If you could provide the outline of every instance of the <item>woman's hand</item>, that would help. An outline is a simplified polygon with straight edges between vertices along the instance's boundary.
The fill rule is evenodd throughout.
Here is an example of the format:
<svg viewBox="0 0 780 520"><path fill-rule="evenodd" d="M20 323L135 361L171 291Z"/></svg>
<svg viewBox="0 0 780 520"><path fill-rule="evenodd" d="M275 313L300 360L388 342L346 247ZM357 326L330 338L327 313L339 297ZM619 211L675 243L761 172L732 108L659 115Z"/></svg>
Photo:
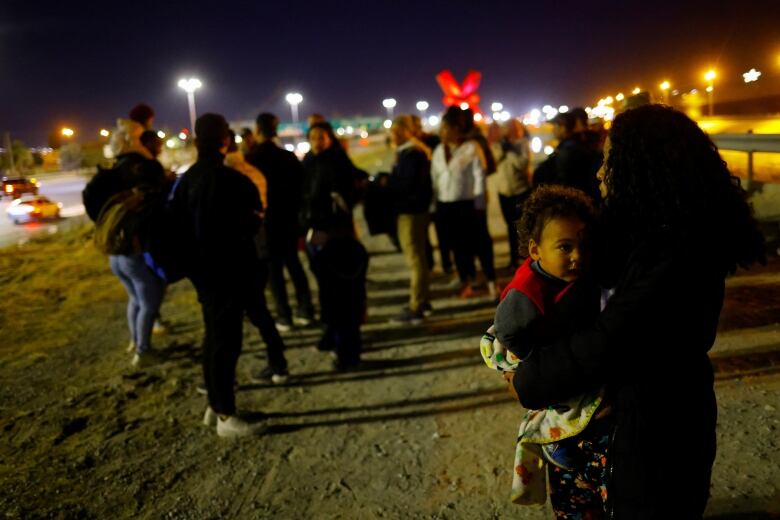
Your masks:
<svg viewBox="0 0 780 520"><path fill-rule="evenodd" d="M509 386L508 387L509 392L512 397L519 402L519 397L514 386L513 380L515 373L513 372L502 372L502 376Z"/></svg>

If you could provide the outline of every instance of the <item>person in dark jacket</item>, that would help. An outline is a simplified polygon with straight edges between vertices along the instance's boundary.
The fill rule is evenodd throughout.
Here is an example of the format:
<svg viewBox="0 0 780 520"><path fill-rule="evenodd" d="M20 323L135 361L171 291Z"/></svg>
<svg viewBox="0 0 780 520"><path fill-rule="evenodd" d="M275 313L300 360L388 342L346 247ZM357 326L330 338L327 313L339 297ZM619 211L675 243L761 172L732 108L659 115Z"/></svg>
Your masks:
<svg viewBox="0 0 780 520"><path fill-rule="evenodd" d="M334 141L331 126L327 123L316 123L310 127L308 134L311 150L304 156L303 163L305 173L303 186L302 219L305 228L327 233L343 234L354 230L352 210L358 199L359 170L355 167L343 149Z"/></svg>
<svg viewBox="0 0 780 520"><path fill-rule="evenodd" d="M558 114L550 121L553 125L553 134L559 143L554 152L534 170L533 181L534 186L545 184L558 184L573 187L583 191L592 197L594 201L598 201L600 197L595 176L600 161L596 160L593 151L588 148L579 135L575 133L576 119L568 112Z"/></svg>
<svg viewBox="0 0 780 520"><path fill-rule="evenodd" d="M303 164L305 169L302 216L303 224L307 230L307 246L310 256L312 269L318 281L321 319L323 326L323 335L318 346L319 350L335 352L337 357L334 363L334 369L343 370L355 368L360 363L361 345L360 327L365 315L365 276L368 260L365 250L355 236L352 210L358 198L358 185L362 176L342 149L333 141L328 123L315 123L308 131L311 150L304 158Z"/></svg>
<svg viewBox="0 0 780 520"><path fill-rule="evenodd" d="M228 124L220 114L206 114L197 119L195 127L198 160L184 175L176 189L171 209L186 244L182 253L188 258L187 275L195 286L204 317L205 335L203 350L203 369L209 404L204 417L204 424L215 426L218 436L230 437L254 434L262 431L261 425L240 417L236 412L234 388L236 366L242 345L242 324L245 313L259 329L268 349L269 364L277 369L287 371L283 353L284 346L266 306L264 297L265 275L258 254L256 239L261 223L262 206L257 188L245 175L223 165L224 155L230 141Z"/></svg>
<svg viewBox="0 0 780 520"><path fill-rule="evenodd" d="M409 304L395 320L404 323L418 323L423 320L425 310L430 308L429 297L429 268L426 256L426 237L430 219L429 210L433 196L431 179L429 149L417 147L413 136L413 123L409 115L401 115L394 119L391 129L391 136L397 148L395 161L388 183L389 189L397 216L396 225L398 239L407 264L411 272L411 280Z"/></svg>
<svg viewBox="0 0 780 520"><path fill-rule="evenodd" d="M602 282L612 294L594 324L550 344L537 343L511 379L510 385L525 408L542 408L605 384L612 409L613 427L608 431L608 446L597 446L607 458L607 512L609 518L630 519L701 518L708 500L712 467L715 457L717 408L713 385L713 370L707 354L714 341L723 301L726 274L764 259L764 242L737 179L732 177L712 141L690 118L668 106L648 105L626 111L614 119L605 150L605 166L598 172L601 193L605 199L602 238L594 265L602 271ZM581 467L562 478L575 480L588 471ZM685 432L685 443L669 432L677 428ZM605 432L590 432L596 445Z"/></svg>
<svg viewBox="0 0 780 520"><path fill-rule="evenodd" d="M309 285L298 255L298 242L302 234L298 218L301 207L302 188L304 172L303 167L293 153L279 147L274 141L277 135L278 118L274 114L262 113L257 116L257 141L246 156L246 160L261 171L266 176L268 196L268 203L265 213L265 225L270 265L270 284L277 311L277 325L282 331L290 329L294 321L303 326L309 325L315 319ZM289 304L284 276L286 267L294 286L297 306L295 317Z"/></svg>

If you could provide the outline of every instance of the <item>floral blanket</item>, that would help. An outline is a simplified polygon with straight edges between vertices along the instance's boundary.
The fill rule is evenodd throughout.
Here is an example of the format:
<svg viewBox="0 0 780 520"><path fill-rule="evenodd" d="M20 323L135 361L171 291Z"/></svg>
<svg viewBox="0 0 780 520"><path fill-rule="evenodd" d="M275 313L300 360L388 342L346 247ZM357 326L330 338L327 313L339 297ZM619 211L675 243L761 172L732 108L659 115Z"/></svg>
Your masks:
<svg viewBox="0 0 780 520"><path fill-rule="evenodd" d="M557 442L575 436L583 431L588 424L603 400L603 389L598 391L582 395L543 410L528 410L520 425L516 444L511 499L514 503L524 505L543 505L547 498L546 471L547 462L543 456L540 445ZM489 368L502 372L514 372L521 360L505 348L494 336L494 330L492 326L480 340L480 351L484 361Z"/></svg>

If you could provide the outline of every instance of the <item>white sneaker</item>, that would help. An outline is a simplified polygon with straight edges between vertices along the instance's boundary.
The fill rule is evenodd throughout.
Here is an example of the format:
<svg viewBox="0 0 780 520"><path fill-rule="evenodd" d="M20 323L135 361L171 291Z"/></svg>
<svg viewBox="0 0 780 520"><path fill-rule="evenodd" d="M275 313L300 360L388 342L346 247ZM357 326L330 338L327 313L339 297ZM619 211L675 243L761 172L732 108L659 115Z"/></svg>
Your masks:
<svg viewBox="0 0 780 520"><path fill-rule="evenodd" d="M126 349L126 352L129 353L134 353L136 350L137 346L134 340L130 340L130 341Z"/></svg>
<svg viewBox="0 0 780 520"><path fill-rule="evenodd" d="M146 352L140 353L136 353L133 358L131 362L132 366L139 369L154 365L159 363L163 360L157 353L151 350L147 350Z"/></svg>
<svg viewBox="0 0 780 520"><path fill-rule="evenodd" d="M307 327L313 323L313 320L307 317L301 316L294 316L293 319L293 323L298 326Z"/></svg>
<svg viewBox="0 0 780 520"><path fill-rule="evenodd" d="M210 406L207 406L203 419L203 425L210 427L215 427L217 424L218 416L213 410Z"/></svg>
<svg viewBox="0 0 780 520"><path fill-rule="evenodd" d="M292 323L290 320L284 319L278 319L275 323L276 328L280 332L288 332L292 330Z"/></svg>
<svg viewBox="0 0 780 520"><path fill-rule="evenodd" d="M223 420L220 416L217 419L217 424L216 428L218 436L229 438L256 435L261 435L268 429L265 424L257 422L250 422L237 416L230 416Z"/></svg>

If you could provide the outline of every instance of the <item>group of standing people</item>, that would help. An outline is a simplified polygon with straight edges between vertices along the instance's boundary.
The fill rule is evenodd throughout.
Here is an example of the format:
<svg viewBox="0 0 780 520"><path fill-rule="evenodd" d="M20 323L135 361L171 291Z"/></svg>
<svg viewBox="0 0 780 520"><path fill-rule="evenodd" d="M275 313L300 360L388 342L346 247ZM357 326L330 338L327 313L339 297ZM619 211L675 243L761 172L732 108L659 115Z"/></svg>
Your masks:
<svg viewBox="0 0 780 520"><path fill-rule="evenodd" d="M454 284L459 298L471 298L479 285L475 263L478 259L489 297L497 298L501 291L497 284L493 244L488 228L487 208L488 204L487 177L495 175L499 202L506 226L510 255L508 268L512 273L522 264L516 226L522 215L523 204L535 187L547 184L565 185L583 190L596 201L599 197L595 175L601 163L604 135L588 128L588 116L584 109L574 109L553 119L553 132L559 143L555 151L532 173L530 135L524 124L514 118L503 125L494 122L484 131L474 123L474 111L453 106L448 108L442 117L439 135L426 134L415 115L402 115L393 120L391 138L396 147L396 158L387 181L396 214L395 232L411 273L410 303L394 321L418 323L432 310L428 295L433 258L428 237L429 220L434 221L442 270L447 274L453 273L453 259L457 278Z"/></svg>
<svg viewBox="0 0 780 520"><path fill-rule="evenodd" d="M204 390L210 401L203 420L221 436L236 436L256 433L261 427L236 413L234 389L236 364L241 351L243 316L258 328L267 348L267 366L251 377L262 382L285 383L289 374L280 330L312 324L315 318L309 283L298 255L300 240L304 239L311 269L318 283L323 334L318 349L333 352L336 370L353 369L360 361L361 343L360 326L365 316L365 278L369 256L356 238L352 212L367 176L353 165L327 122L312 124L308 135L313 148L302 161L278 145L277 134L278 119L270 113L259 114L252 144L245 155L236 147L235 136L222 115L205 113L195 124L197 160L181 177L167 175L158 160L160 142L152 128L154 113L149 106L140 105L132 110L129 119L121 119L112 140L116 153L115 164L84 192L85 205L96 224L96 236L105 230L132 237L124 249L111 249L109 264L127 290L133 366L142 367L161 361L151 344L151 330L159 313L166 284L187 276L196 288L204 320L203 361ZM286 269L295 287L295 312L289 303L284 275ZM121 225L107 227L108 208L121 208ZM275 320L268 308L264 292L269 280L277 314Z"/></svg>
<svg viewBox="0 0 780 520"><path fill-rule="evenodd" d="M502 292L493 330L482 352L489 366L501 369L512 393L529 412L522 424L515 469L518 500L536 474L526 464L545 464L552 508L558 518L701 518L706 505L715 450L716 405L712 369L707 353L714 341L728 273L763 259L764 245L744 193L707 135L687 116L666 106L648 104L617 115L606 139L582 126L575 111L552 121L560 145L531 176L528 132L516 121L483 138L468 110L450 109L443 116L439 144L409 115L396 117L390 131L397 153L388 184L395 208L398 240L411 272L410 300L401 320L420 320L430 311L428 225L433 214L445 269L453 254L463 297L474 280L474 259L478 257L490 289L497 294L492 244L487 228L485 178L495 170L498 176L499 198L508 229L515 277ZM196 287L205 325L203 369L209 404L203 420L222 436L252 435L262 427L237 415L233 388L244 314L259 328L270 353L266 379L281 382L287 374L284 346L262 293L269 274L280 323L308 322L314 318L310 292L296 251L302 234L319 289L323 334L318 348L336 352L335 369L353 368L360 361L360 326L365 316L367 253L356 238L352 212L366 182L365 174L353 166L329 124L318 120L308 128L311 150L302 163L275 143L277 119L268 113L257 117L256 141L243 159L265 177L267 204L250 176L224 165L232 137L224 117L208 113L196 121L197 162L182 176L171 195L169 209L179 232L186 273ZM112 266L129 290L128 319L137 355L148 351L148 329L159 308L133 276L142 261L135 255L127 269L112 259ZM562 441L557 415L581 411L581 419ZM291 311L282 279L286 267L296 290L296 313ZM674 428L684 428L687 439L682 457ZM531 430L542 437L522 443ZM718 243L718 254L707 254Z"/></svg>

